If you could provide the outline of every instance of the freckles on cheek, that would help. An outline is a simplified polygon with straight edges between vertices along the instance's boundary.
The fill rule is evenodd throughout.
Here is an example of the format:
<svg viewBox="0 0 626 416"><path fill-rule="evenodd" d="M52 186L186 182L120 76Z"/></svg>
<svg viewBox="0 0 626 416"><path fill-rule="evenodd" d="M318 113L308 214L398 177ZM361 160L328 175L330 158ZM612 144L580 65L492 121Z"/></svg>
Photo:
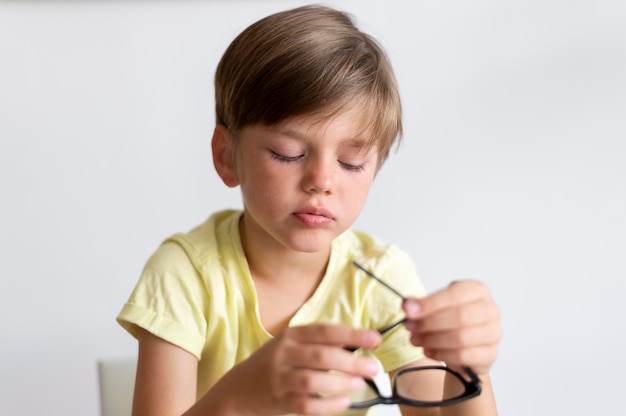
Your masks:
<svg viewBox="0 0 626 416"><path fill-rule="evenodd" d="M280 187L265 178L259 176L254 179L240 185L243 198L247 204L254 204L258 206L264 206L266 211L274 207L280 204L281 196L285 194Z"/></svg>

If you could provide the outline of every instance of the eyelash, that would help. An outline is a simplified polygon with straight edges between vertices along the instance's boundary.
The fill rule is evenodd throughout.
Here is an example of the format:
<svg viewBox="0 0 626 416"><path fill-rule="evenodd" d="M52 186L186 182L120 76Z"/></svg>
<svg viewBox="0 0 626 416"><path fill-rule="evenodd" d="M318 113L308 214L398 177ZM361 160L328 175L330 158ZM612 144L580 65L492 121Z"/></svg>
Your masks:
<svg viewBox="0 0 626 416"><path fill-rule="evenodd" d="M293 156L289 156L283 155L274 151L270 152L272 158L280 162L285 163L294 163L300 161L304 157L303 155ZM363 164L359 165L354 165L343 162L338 162L342 167L347 170L356 172L361 171L365 168Z"/></svg>
<svg viewBox="0 0 626 416"><path fill-rule="evenodd" d="M363 164L359 165L355 165L349 164L343 162L339 162L342 167L347 170L356 172L361 171L364 169L364 165Z"/></svg>
<svg viewBox="0 0 626 416"><path fill-rule="evenodd" d="M288 156L272 151L271 152L271 157L276 160L280 162L289 163L293 163L299 161L303 156L304 155L292 156Z"/></svg>

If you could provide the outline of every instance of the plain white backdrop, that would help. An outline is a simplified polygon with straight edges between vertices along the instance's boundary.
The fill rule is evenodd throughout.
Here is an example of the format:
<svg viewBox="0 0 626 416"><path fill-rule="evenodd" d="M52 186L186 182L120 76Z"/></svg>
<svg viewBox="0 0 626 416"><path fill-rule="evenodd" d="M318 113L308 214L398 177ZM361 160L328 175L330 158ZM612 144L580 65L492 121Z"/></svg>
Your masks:
<svg viewBox="0 0 626 416"><path fill-rule="evenodd" d="M626 221L626 2L603 0L450 1L347 0L324 2L353 13L361 28L375 35L390 54L400 84L406 118L404 143L381 172L357 226L410 251L429 290L435 290L455 279L474 278L486 281L502 311L503 338L493 377L501 415L625 415L625 364ZM137 343L115 323L115 316L130 293L147 257L167 235L192 228L216 209L241 206L237 190L225 189L212 170L210 140L214 121L212 79L217 61L232 38L249 24L266 14L306 3L302 1L121 1L0 1L0 415L98 415L97 359L134 356Z"/></svg>

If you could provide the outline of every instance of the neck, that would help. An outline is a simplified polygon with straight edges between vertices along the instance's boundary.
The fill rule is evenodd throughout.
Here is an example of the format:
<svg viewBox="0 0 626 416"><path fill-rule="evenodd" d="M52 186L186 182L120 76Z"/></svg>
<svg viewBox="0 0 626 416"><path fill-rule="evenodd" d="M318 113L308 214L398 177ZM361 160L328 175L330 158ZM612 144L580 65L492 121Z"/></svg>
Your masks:
<svg viewBox="0 0 626 416"><path fill-rule="evenodd" d="M259 314L262 325L270 334L275 335L287 326L292 318L301 307L313 294L323 278L330 255L330 247L321 252L309 253L292 250L280 244L265 233L254 233L246 229L243 216L239 228L242 243L257 294ZM255 235L254 241L250 238L251 234ZM267 235L267 238L259 238Z"/></svg>
<svg viewBox="0 0 626 416"><path fill-rule="evenodd" d="M246 258L252 275L255 279L282 281L286 279L290 281L297 281L296 276L317 281L323 277L330 255L330 246L322 251L310 253L293 250L278 243L271 238L267 238L262 241L256 241L252 242L250 236L251 232L246 227L244 214L239 225L240 237Z"/></svg>

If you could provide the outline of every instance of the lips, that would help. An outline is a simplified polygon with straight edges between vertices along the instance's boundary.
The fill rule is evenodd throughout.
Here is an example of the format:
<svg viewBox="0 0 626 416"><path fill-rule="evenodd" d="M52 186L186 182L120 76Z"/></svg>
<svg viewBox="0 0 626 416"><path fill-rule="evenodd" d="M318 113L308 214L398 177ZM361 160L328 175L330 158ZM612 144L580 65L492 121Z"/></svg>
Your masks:
<svg viewBox="0 0 626 416"><path fill-rule="evenodd" d="M331 212L323 208L313 207L312 207L297 211L293 214L299 221L305 225L312 227L319 227L324 226L334 221L334 217Z"/></svg>
<svg viewBox="0 0 626 416"><path fill-rule="evenodd" d="M320 207L309 207L311 208L306 208L297 212L296 211L296 215L309 215L325 217L330 219L334 219L334 217L332 213L328 210L324 208Z"/></svg>

